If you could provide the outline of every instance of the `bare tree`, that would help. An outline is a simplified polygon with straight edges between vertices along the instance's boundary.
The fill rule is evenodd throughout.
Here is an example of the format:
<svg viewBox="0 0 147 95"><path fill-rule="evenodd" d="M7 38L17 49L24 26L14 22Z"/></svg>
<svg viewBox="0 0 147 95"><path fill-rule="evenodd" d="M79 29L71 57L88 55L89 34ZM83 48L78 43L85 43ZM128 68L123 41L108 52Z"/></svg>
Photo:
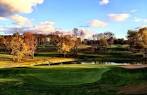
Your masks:
<svg viewBox="0 0 147 95"><path fill-rule="evenodd" d="M102 48L106 47L105 48L112 45L114 41L114 34L111 32L103 32L105 33L101 33L93 35L93 38L99 42L98 47L104 47Z"/></svg>

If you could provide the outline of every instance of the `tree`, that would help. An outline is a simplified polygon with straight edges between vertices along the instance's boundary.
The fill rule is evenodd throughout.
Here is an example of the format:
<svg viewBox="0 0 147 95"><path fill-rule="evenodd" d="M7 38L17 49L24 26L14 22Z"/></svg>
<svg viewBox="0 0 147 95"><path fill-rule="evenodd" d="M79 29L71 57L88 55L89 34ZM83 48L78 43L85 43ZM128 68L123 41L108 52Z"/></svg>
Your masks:
<svg viewBox="0 0 147 95"><path fill-rule="evenodd" d="M4 37L2 36L0 36L0 46L4 45Z"/></svg>
<svg viewBox="0 0 147 95"><path fill-rule="evenodd" d="M73 37L72 42L73 46L74 44L73 49L73 55L76 56L77 56L78 52L78 48L81 43L81 38L77 38Z"/></svg>
<svg viewBox="0 0 147 95"><path fill-rule="evenodd" d="M107 48L108 44L107 39L104 37L100 39L99 42L99 46L102 48Z"/></svg>
<svg viewBox="0 0 147 95"><path fill-rule="evenodd" d="M3 36L0 36L0 46L3 47L4 45L4 41L5 41Z"/></svg>
<svg viewBox="0 0 147 95"><path fill-rule="evenodd" d="M12 50L11 51L10 43L12 40L12 36L7 36L9 37L5 37L4 40L4 45L8 51L9 55L10 54Z"/></svg>
<svg viewBox="0 0 147 95"><path fill-rule="evenodd" d="M110 45L111 46L113 44L114 40L114 34L110 32L103 32L105 33L101 33L93 35L93 38L99 42L98 47L106 48Z"/></svg>
<svg viewBox="0 0 147 95"><path fill-rule="evenodd" d="M60 38L60 40L57 45L58 46L58 50L59 52L64 54L64 58L66 54L70 52L71 52L71 51L74 47L75 46L75 42L72 41L74 41L70 35L66 35L64 36L60 36L59 40Z"/></svg>
<svg viewBox="0 0 147 95"><path fill-rule="evenodd" d="M144 48L147 48L147 27L146 27L139 29L138 34L139 39L138 37L138 39L141 40L139 41L143 43Z"/></svg>
<svg viewBox="0 0 147 95"><path fill-rule="evenodd" d="M107 41L110 46L114 43L114 34L111 32L105 32L104 35Z"/></svg>
<svg viewBox="0 0 147 95"><path fill-rule="evenodd" d="M77 53L77 49L81 41L80 38L74 37L76 36L66 35L59 35L61 36L57 35L52 35L51 38L51 43L52 43L57 46L58 51L59 53L63 53L65 58L66 54L72 51L73 51L74 55L78 54Z"/></svg>
<svg viewBox="0 0 147 95"><path fill-rule="evenodd" d="M34 54L35 46L35 39L33 38L33 34L29 33L24 33L24 35L20 35L19 33L14 33L13 36L10 37L5 39L5 44L6 48L10 50L12 55L13 55L13 61L18 62L23 61L21 60L25 58L29 55L33 55Z"/></svg>
<svg viewBox="0 0 147 95"><path fill-rule="evenodd" d="M58 35L52 34L50 37L50 43L54 45L57 45L61 40L60 41L61 37Z"/></svg>
<svg viewBox="0 0 147 95"><path fill-rule="evenodd" d="M85 35L85 30L76 28L74 28L73 31L73 36L77 38L79 38L83 40Z"/></svg>
<svg viewBox="0 0 147 95"><path fill-rule="evenodd" d="M135 31L133 30L129 30L128 33L128 37L127 35L129 46L130 44L130 49L139 49L143 48L143 41L140 40L140 35L137 33L139 33L136 29Z"/></svg>
<svg viewBox="0 0 147 95"><path fill-rule="evenodd" d="M129 45L130 45L130 48L134 48L136 44L137 38L138 40L137 35L137 31L132 30L128 30L127 36Z"/></svg>
<svg viewBox="0 0 147 95"><path fill-rule="evenodd" d="M80 35L79 29L78 28L74 28L73 31L73 35L77 37Z"/></svg>
<svg viewBox="0 0 147 95"><path fill-rule="evenodd" d="M28 56L31 56L33 58L34 57L34 53L37 45L35 35L34 37L33 33L29 32L25 32L23 35L24 39L24 43L28 46L29 50L28 48Z"/></svg>
<svg viewBox="0 0 147 95"><path fill-rule="evenodd" d="M28 48L24 42L23 38L21 38L23 37L18 34L20 33L15 33L12 38L9 44L8 48L12 49L11 50L11 54L13 55L13 61L19 62L24 58L25 54L28 50Z"/></svg>
<svg viewBox="0 0 147 95"><path fill-rule="evenodd" d="M124 39L125 38L121 38L117 39L114 39L114 44L118 44L122 45L126 43Z"/></svg>

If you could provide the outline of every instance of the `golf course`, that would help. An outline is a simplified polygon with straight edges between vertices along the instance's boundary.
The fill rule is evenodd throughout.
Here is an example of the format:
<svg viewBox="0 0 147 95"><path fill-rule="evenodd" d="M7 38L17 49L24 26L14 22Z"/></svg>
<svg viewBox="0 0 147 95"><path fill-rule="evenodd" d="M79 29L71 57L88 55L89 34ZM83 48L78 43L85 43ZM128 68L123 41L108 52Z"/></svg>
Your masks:
<svg viewBox="0 0 147 95"><path fill-rule="evenodd" d="M147 90L147 68L131 69L127 69L122 67L109 65L93 65L72 64L68 65L50 66L25 67L15 68L1 68L0 71L0 95L35 95L33 94L42 95L146 95L147 93L146 88Z"/></svg>
<svg viewBox="0 0 147 95"><path fill-rule="evenodd" d="M147 65L139 63L135 60L141 57L141 53L133 53L127 50L125 46L115 46L110 48L109 48L104 52L95 53L91 54L87 51L88 52L79 52L77 56L72 58L70 56L65 58L57 52L40 52L36 53L34 59L25 59L20 62L12 62L12 55L5 53L0 53L0 95L57 95L146 95L147 93L146 88L147 90Z"/></svg>
<svg viewBox="0 0 147 95"><path fill-rule="evenodd" d="M0 0L0 95L147 95L147 4L147 0Z"/></svg>

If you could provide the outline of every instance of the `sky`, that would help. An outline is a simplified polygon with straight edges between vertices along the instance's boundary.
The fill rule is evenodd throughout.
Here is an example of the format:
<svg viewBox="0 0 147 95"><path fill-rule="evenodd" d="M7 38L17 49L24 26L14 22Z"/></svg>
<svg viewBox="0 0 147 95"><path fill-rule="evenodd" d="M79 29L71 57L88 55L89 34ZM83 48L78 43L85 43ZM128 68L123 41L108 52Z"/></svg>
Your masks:
<svg viewBox="0 0 147 95"><path fill-rule="evenodd" d="M40 33L46 33L52 32L58 30L66 31L70 31L74 28L84 29L87 34L92 34L104 32L108 32L109 31L114 33L117 38L125 38L129 29L135 29L139 27L143 27L147 25L147 8L146 3L147 5L147 0L0 0L0 34L13 33L17 26L18 27L35 30Z"/></svg>

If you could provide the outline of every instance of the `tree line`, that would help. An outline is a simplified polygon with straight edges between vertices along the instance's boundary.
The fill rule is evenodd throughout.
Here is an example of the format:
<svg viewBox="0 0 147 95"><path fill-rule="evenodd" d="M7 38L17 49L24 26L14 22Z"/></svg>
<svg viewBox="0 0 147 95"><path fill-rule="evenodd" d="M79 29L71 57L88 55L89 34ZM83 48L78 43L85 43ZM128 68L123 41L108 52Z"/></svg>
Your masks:
<svg viewBox="0 0 147 95"><path fill-rule="evenodd" d="M15 33L11 36L7 38L4 37L0 38L0 43L3 43L4 45L12 56L13 57L13 61L18 62L19 62L26 58L34 58L34 54L37 47L37 40L35 36L32 32L26 32L20 35L19 33ZM91 37L93 37L93 40L92 41L96 42L95 46L92 46L100 49L103 48L105 49L116 43L117 44L128 44L130 50L138 49L139 51L145 49L143 48L147 48L147 28L140 28L142 29L134 30L129 30L127 34L127 41L124 41L124 39L116 39L114 34L111 32L107 32L95 34ZM51 34L50 37L50 44L51 44L57 47L58 52L63 54L65 58L68 53L69 53L73 55L73 56L77 56L78 50L78 46L79 48L80 44L86 44L81 40L84 35L84 32L81 30L76 29L78 28L74 28L73 31L73 35L66 35L60 34L59 36L57 32L57 34Z"/></svg>

